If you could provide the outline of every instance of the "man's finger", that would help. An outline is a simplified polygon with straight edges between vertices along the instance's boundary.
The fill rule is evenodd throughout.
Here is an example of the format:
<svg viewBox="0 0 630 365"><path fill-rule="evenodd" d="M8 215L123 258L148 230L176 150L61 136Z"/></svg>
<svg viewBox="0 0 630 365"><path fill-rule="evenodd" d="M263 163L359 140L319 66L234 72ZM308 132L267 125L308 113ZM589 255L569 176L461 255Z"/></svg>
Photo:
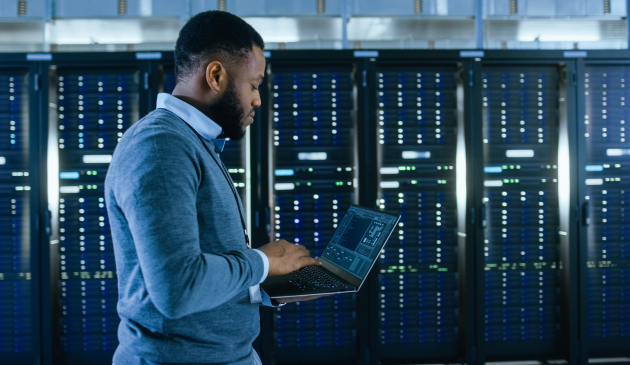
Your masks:
<svg viewBox="0 0 630 365"><path fill-rule="evenodd" d="M302 251L306 251L308 252L307 248L306 247L302 245L296 244L297 249Z"/></svg>
<svg viewBox="0 0 630 365"><path fill-rule="evenodd" d="M303 265L304 266L315 266L319 265L319 261L316 259L309 257L301 257L301 262Z"/></svg>

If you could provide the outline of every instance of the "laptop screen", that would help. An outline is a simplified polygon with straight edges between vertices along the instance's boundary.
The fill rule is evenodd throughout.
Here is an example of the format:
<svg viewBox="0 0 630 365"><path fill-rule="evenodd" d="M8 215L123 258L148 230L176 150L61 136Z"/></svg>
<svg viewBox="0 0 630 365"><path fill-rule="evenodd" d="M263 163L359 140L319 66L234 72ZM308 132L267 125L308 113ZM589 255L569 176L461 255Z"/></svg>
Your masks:
<svg viewBox="0 0 630 365"><path fill-rule="evenodd" d="M322 252L321 257L359 279L363 279L372 266L398 220L397 216L355 206L351 206L344 216L333 237Z"/></svg>

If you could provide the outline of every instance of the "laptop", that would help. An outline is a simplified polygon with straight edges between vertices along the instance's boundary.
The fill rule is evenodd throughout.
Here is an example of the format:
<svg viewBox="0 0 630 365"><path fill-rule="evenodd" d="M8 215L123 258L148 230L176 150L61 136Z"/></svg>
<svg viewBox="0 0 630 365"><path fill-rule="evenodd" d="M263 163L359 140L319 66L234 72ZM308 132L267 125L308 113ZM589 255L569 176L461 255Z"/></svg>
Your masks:
<svg viewBox="0 0 630 365"><path fill-rule="evenodd" d="M285 275L277 276L270 276L261 284L261 288L272 298L306 296L322 294L352 293L358 291L366 279L369 272L378 258L380 253L399 221L400 215L367 208L356 205L352 205L348 210L318 260L320 266L307 266Z"/></svg>

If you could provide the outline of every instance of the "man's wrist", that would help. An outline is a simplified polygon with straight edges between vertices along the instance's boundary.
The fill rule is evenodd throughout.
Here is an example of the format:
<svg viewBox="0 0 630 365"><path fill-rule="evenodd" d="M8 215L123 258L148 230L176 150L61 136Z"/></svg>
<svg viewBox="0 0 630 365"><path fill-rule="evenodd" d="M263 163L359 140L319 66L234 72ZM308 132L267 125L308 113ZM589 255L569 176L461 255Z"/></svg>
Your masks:
<svg viewBox="0 0 630 365"><path fill-rule="evenodd" d="M260 283L262 283L267 278L269 270L269 260L265 253L260 250L256 249L252 249L260 255L264 265L263 274L259 282Z"/></svg>

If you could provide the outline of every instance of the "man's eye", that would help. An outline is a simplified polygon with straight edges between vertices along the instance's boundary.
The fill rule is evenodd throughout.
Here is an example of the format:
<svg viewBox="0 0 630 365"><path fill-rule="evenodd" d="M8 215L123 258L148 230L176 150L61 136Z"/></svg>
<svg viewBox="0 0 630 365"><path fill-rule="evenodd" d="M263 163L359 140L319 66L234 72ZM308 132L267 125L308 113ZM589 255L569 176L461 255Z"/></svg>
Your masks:
<svg viewBox="0 0 630 365"><path fill-rule="evenodd" d="M258 87L252 85L252 89L254 90L258 90Z"/></svg>

